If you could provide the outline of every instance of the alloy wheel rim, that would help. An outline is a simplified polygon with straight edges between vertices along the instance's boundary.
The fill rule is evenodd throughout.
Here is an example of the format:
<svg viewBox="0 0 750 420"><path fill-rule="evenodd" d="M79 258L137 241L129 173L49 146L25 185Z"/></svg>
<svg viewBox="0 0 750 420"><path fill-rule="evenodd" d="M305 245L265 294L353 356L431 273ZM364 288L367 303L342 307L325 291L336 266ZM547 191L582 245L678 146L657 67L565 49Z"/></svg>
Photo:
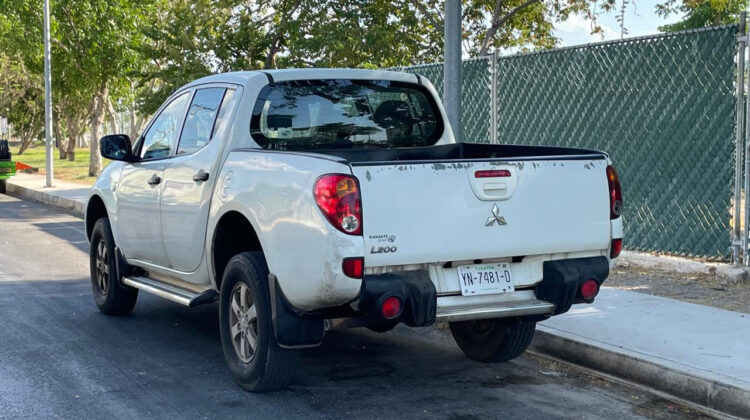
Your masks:
<svg viewBox="0 0 750 420"><path fill-rule="evenodd" d="M229 322L231 338L235 352L238 357L243 363L250 363L256 354L258 332L257 311L250 290L245 283L240 282L235 285L232 291L229 312Z"/></svg>
<svg viewBox="0 0 750 420"><path fill-rule="evenodd" d="M96 258L95 262L96 266L96 280L98 292L105 297L109 287L109 278L110 272L109 257L106 245L103 239L100 239L97 248Z"/></svg>

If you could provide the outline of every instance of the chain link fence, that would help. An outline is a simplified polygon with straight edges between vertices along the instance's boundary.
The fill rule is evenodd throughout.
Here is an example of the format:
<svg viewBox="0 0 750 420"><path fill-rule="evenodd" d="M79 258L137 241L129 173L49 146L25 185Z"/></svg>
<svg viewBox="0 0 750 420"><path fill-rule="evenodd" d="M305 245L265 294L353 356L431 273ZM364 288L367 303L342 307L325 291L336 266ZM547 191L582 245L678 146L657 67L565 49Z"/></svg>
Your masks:
<svg viewBox="0 0 750 420"><path fill-rule="evenodd" d="M486 58L464 60L462 64L462 115L464 140L468 142L488 142L488 134L490 129L488 116L490 112L491 101L490 88L491 79L490 68L491 62ZM392 70L402 71L421 75L432 82L437 92L442 96L443 88L443 64L429 64L410 67L393 68Z"/></svg>
<svg viewBox="0 0 750 420"><path fill-rule="evenodd" d="M502 57L497 60L497 138L500 143L581 147L603 150L610 154L620 174L624 192L625 245L627 249L717 260L728 260L731 246L730 225L733 186L736 112L735 105L735 87L737 43L737 26L725 26ZM463 65L463 122L466 141L485 142L490 140L492 57L465 61ZM442 63L402 69L425 76L442 92Z"/></svg>

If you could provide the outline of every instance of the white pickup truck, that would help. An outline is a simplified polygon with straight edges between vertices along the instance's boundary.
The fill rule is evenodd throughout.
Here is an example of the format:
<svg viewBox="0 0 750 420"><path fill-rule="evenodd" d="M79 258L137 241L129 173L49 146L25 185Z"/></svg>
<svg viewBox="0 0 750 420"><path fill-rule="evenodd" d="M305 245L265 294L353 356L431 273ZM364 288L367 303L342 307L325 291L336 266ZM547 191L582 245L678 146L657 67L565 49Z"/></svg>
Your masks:
<svg viewBox="0 0 750 420"><path fill-rule="evenodd" d="M102 173L89 195L85 224L90 246L91 280L96 303L104 314L123 315L133 311L139 289L188 306L219 301L221 339L226 360L235 380L247 390L260 391L283 387L293 379L300 348L320 345L327 329L362 326L384 333L399 323L419 327L446 320L459 347L471 359L487 362L506 361L521 355L532 340L536 322L567 311L575 303L592 303L622 247L621 191L616 172L605 152L581 149L456 143L433 85L421 76L395 72L331 69L301 69L228 73L202 78L179 89L167 100L134 144L124 134L101 138L102 155L114 161Z"/></svg>

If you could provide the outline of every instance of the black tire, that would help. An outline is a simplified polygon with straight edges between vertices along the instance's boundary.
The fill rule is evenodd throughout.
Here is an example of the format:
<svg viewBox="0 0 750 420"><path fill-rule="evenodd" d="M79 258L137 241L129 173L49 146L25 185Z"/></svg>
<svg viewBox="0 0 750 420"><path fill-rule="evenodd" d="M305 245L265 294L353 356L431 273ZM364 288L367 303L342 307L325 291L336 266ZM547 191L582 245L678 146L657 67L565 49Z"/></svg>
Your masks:
<svg viewBox="0 0 750 420"><path fill-rule="evenodd" d="M0 194L5 194L6 192L6 180L0 180Z"/></svg>
<svg viewBox="0 0 750 420"><path fill-rule="evenodd" d="M519 318L499 318L471 321L449 322L451 332L457 344L467 357L473 360L484 362L502 362L511 360L521 355L528 347L533 339L536 322L525 322Z"/></svg>
<svg viewBox="0 0 750 420"><path fill-rule="evenodd" d="M3 139L4 140L0 140L0 160L10 160L11 158L11 153L9 147L8 141Z"/></svg>
<svg viewBox="0 0 750 420"><path fill-rule="evenodd" d="M269 273L263 254L259 252L246 252L235 256L230 260L224 272L220 292L220 333L225 359L235 381L246 390L253 392L261 392L284 388L294 379L299 361L299 351L280 347L275 338L271 317L272 312L268 282ZM254 340L255 348L248 347ZM231 306L234 299L236 310ZM231 333L234 325L235 334ZM244 295L244 305L241 300Z"/></svg>
<svg viewBox="0 0 750 420"><path fill-rule="evenodd" d="M104 217L97 220L92 231L90 247L90 268L92 288L96 304L101 312L107 315L126 315L133 311L138 295L138 290L121 284L121 275L117 269L115 246L108 219ZM128 266L124 261L120 261L121 268Z"/></svg>

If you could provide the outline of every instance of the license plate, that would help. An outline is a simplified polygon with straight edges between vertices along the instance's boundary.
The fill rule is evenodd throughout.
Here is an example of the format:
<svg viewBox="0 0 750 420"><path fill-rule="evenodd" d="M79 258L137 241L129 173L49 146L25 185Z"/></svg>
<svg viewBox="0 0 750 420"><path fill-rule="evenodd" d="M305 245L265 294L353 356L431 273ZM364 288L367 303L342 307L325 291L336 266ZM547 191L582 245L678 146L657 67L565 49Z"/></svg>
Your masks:
<svg viewBox="0 0 750 420"><path fill-rule="evenodd" d="M462 294L463 296L505 293L514 291L514 285L511 278L511 271L509 263L494 263L490 264L468 265L457 267L458 276Z"/></svg>
<svg viewBox="0 0 750 420"><path fill-rule="evenodd" d="M8 167L0 167L0 173L11 173L12 169Z"/></svg>

